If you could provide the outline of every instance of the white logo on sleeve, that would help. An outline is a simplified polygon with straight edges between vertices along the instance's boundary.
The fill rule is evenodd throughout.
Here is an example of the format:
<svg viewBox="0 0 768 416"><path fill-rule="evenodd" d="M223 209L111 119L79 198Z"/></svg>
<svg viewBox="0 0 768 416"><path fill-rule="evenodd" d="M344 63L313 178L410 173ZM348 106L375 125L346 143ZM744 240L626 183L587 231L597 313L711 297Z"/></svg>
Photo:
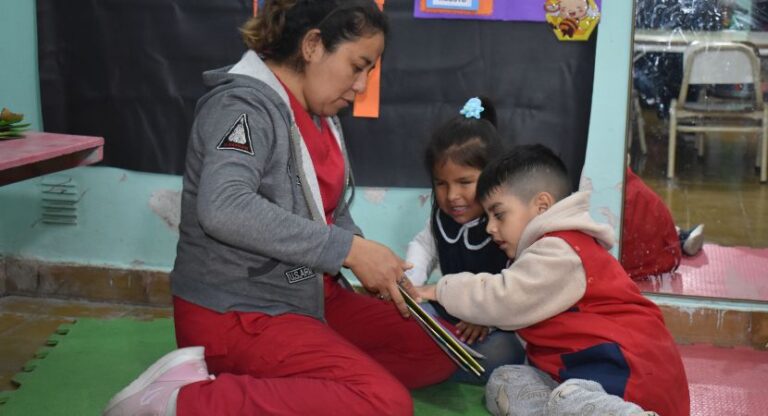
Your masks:
<svg viewBox="0 0 768 416"><path fill-rule="evenodd" d="M247 154L254 155L253 149L251 141L251 137L246 114L241 114L237 120L224 136L217 146L217 149L222 150L236 150Z"/></svg>

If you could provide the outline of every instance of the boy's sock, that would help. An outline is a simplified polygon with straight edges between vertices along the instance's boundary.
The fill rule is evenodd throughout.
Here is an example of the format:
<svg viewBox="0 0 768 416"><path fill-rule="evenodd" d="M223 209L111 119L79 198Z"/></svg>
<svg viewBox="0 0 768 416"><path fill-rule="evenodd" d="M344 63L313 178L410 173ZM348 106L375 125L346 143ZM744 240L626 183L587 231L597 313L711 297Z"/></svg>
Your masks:
<svg viewBox="0 0 768 416"><path fill-rule="evenodd" d="M546 406L546 415L594 415L617 416L655 415L655 412L646 412L640 407L617 396L606 393L600 384L594 381L579 379L569 379L554 389Z"/></svg>
<svg viewBox="0 0 768 416"><path fill-rule="evenodd" d="M679 233L682 245L682 251L688 256L695 256L701 249L704 242L704 224L700 224L688 231L680 231Z"/></svg>
<svg viewBox="0 0 768 416"><path fill-rule="evenodd" d="M487 408L493 415L540 416L545 415L544 410L552 390L557 384L546 374L530 366L524 365L510 365L499 367L492 373L486 387L485 399Z"/></svg>

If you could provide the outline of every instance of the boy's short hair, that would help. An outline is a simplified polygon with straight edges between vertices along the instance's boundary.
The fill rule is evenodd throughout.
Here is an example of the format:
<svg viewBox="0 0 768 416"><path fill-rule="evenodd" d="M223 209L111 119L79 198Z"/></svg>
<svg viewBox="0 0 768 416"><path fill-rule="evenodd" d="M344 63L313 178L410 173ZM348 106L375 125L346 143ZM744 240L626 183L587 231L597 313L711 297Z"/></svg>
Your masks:
<svg viewBox="0 0 768 416"><path fill-rule="evenodd" d="M549 148L540 144L516 146L488 164L482 172L478 180L476 192L476 198L480 201L487 199L491 193L502 188L512 193L523 201L529 201L540 192L548 192L558 201L570 195L572 191L567 169L561 159Z"/></svg>

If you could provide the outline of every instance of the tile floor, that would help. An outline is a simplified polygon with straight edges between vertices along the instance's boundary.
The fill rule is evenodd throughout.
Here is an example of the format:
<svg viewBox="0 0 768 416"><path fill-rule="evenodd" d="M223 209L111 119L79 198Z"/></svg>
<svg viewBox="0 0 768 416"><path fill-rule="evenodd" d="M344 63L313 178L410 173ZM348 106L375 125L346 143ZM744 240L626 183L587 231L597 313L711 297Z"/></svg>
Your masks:
<svg viewBox="0 0 768 416"><path fill-rule="evenodd" d="M768 376L768 352L739 348L727 349L701 345L680 346L681 353L689 382L692 416L718 416L722 415L737 416L748 416L765 415L768 408L768 396L764 392L764 383Z"/></svg>
<svg viewBox="0 0 768 416"><path fill-rule="evenodd" d="M701 345L686 345L680 347L690 384L693 416L745 415L758 415L768 404L768 396L762 394L762 383L768 376L768 351L758 351L746 348L719 348ZM16 389L10 380L45 342L53 331L60 325L80 317L100 317L104 318L131 317L138 319L149 319L171 316L171 308L159 308L77 301L9 296L0 299L0 391Z"/></svg>
<svg viewBox="0 0 768 416"><path fill-rule="evenodd" d="M9 296L0 298L0 391L17 388L11 381L14 375L22 370L25 363L32 358L35 352L44 345L49 336L62 324L71 322L81 317L98 317L106 319L124 317L133 317L137 319L152 319L160 317L170 317L172 313L171 308L146 307L142 306L40 298Z"/></svg>
<svg viewBox="0 0 768 416"><path fill-rule="evenodd" d="M768 248L732 247L706 243L698 255L691 257L683 257L680 266L674 273L651 277L637 282L641 291L662 294L669 294L708 298L738 299L758 303L765 307L768 303Z"/></svg>

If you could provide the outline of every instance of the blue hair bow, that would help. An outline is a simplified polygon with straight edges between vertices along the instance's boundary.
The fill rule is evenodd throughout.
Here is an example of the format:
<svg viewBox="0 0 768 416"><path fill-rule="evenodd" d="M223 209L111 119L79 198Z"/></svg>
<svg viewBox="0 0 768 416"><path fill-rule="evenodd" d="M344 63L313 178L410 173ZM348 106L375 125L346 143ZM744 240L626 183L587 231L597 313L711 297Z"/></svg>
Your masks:
<svg viewBox="0 0 768 416"><path fill-rule="evenodd" d="M475 97L468 100L460 111L460 114L467 118L472 118L481 119L480 115L484 110L481 100L477 97Z"/></svg>

